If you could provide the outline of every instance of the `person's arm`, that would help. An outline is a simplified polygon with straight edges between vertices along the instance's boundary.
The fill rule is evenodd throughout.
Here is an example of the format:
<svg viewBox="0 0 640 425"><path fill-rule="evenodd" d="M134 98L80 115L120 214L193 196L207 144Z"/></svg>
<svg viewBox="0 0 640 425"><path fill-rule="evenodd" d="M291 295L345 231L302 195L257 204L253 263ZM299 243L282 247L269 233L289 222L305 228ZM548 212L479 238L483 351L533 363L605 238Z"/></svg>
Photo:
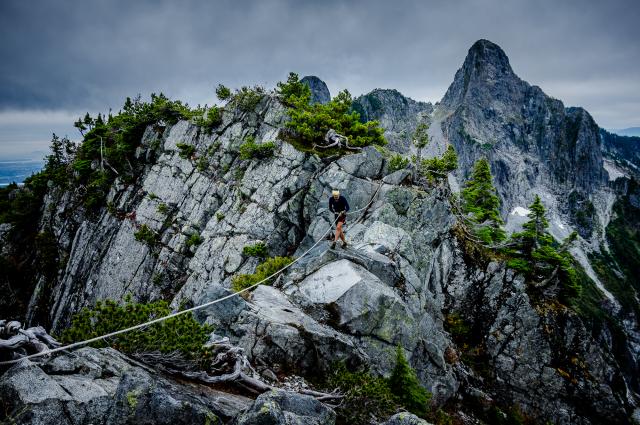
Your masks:
<svg viewBox="0 0 640 425"><path fill-rule="evenodd" d="M335 213L333 206L333 199L331 196L329 199L329 210L334 213Z"/></svg>

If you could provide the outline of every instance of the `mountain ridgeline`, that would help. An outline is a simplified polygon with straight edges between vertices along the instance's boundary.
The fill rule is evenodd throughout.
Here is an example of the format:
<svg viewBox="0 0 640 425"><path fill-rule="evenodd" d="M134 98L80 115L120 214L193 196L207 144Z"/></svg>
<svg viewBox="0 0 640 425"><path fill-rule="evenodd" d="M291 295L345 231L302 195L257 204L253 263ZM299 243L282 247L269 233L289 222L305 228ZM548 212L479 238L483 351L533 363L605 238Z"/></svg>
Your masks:
<svg viewBox="0 0 640 425"><path fill-rule="evenodd" d="M68 342L80 340L222 297L265 279L265 284L173 322L51 358L0 369L0 420L15 423L157 423L452 424L631 424L640 422L640 285L635 275L640 268L639 138L617 136L600 129L585 109L566 106L516 76L503 49L488 40L474 43L440 103L417 102L394 90L378 89L354 99L345 90L332 98L323 80L292 74L272 92L259 87L216 88L222 106L192 108L157 94L148 102L129 98L118 115L81 118L75 125L84 134L81 146L55 136L45 169L24 182L0 190L0 284L2 317L41 326ZM333 188L348 197L347 249L329 247L333 215L326 204ZM240 359L225 375L212 376L234 357ZM329 128L347 138L324 139ZM276 279L267 278L283 266L290 267ZM0 347L0 361L10 355Z"/></svg>

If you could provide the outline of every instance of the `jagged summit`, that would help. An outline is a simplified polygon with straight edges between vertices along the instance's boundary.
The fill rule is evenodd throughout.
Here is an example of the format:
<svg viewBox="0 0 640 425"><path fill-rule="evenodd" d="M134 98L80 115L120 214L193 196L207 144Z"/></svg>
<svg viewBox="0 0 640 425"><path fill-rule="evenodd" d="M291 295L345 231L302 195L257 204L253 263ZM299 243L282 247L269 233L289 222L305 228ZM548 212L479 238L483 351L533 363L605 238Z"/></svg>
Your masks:
<svg viewBox="0 0 640 425"><path fill-rule="evenodd" d="M495 68L504 73L513 73L507 56L500 46L486 39L480 39L471 46L465 60L465 66L469 66L473 65L475 69L481 69L491 67Z"/></svg>
<svg viewBox="0 0 640 425"><path fill-rule="evenodd" d="M442 103L447 106L454 107L462 102L470 94L485 92L494 88L500 88L503 94L507 95L507 100L512 99L512 94L520 92L528 84L523 81L513 72L506 54L498 45L487 40L482 39L475 42L469 50L461 68L456 72L454 80L443 98Z"/></svg>

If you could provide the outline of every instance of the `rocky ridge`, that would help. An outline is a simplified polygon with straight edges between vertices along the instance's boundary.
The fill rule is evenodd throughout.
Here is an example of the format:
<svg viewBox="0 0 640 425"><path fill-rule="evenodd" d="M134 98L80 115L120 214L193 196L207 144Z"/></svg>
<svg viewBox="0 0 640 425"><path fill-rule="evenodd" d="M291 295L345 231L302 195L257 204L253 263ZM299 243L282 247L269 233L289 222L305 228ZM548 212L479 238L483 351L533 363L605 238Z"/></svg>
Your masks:
<svg viewBox="0 0 640 425"><path fill-rule="evenodd" d="M291 374L311 377L327 372L339 359L352 366L367 364L374 373L389 374L397 346L401 346L436 403L478 415L470 406L517 406L530 417L560 423L631 423L631 417L638 414L638 349L606 328L596 336L574 312L561 306L544 307L530 297L523 279L498 262L472 258L455 234L456 220L444 192L405 184L403 170L390 174L386 158L374 148L331 161L299 151L278 137L287 115L277 98L266 95L253 112L223 112L223 125L209 136L187 120L162 128L148 127L136 156L148 165L135 184L116 182L108 196L109 205L93 218L77 207L79 193L52 189L45 200L41 226L50 226L68 259L52 288L43 281L35 291L29 312L31 319L46 320L55 331L66 327L72 314L102 298L121 299L129 293L138 300L170 299L174 307L194 305L229 293L231 276L254 271L258 260L241 254L243 247L259 240L267 244L270 255L300 255L325 233L330 225L326 202L333 187L347 193L353 210L372 203L362 214L349 218L349 250L330 250L327 242L321 243L272 286L260 286L246 298L233 298L198 313L198 319L215 326L215 333L242 347L260 374L278 379ZM408 153L406 136L422 118L432 123L435 145L452 142L461 157L460 180L480 153L489 152L506 213L541 187L560 187L584 193L607 191L595 124L585 111L564 109L559 101L549 103L542 92L517 79L503 53L484 41L475 44L440 106L406 100L396 91L375 91L373 96L355 101L367 119L381 119L392 149ZM9 417L26 409L34 416L17 417L17 423L88 423L100 417L121 424L150 411L159 418L205 423L214 419L239 423L332 423L336 414L314 400L291 394L265 394L253 402L243 397L217 393L186 383L177 383L110 350L87 349L43 363L18 365L0 377L0 392L9 404ZM241 160L238 147L248 135L260 143L276 141L275 155L267 159ZM159 236L156 244L137 240L133 234L144 224ZM526 136L525 128L540 116L552 117L536 135ZM39 380L50 394L28 397L29 382ZM194 145L195 156L183 159L176 144ZM481 102L492 105L494 115L479 121ZM541 167L539 158L568 155L576 155ZM502 164L505 155L525 155L517 163ZM393 417L388 423L417 423L415 418ZM483 142L471 142L455 129L462 128ZM194 233L202 238L200 245L186 243ZM496 138L489 150L481 146L490 136ZM512 135L521 133L520 145L514 144ZM563 150L550 145L560 137ZM496 82L491 90L481 83L488 80ZM516 113L526 103L525 119ZM207 159L207 167L197 166L199 158ZM450 326L458 320L463 328Z"/></svg>

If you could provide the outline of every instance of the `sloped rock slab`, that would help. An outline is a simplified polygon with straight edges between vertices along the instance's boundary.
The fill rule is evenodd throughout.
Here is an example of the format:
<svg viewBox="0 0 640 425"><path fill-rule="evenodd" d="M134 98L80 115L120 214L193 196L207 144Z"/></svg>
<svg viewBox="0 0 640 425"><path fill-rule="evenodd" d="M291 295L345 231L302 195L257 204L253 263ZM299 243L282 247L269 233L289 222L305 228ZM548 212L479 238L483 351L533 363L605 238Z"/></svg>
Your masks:
<svg viewBox="0 0 640 425"><path fill-rule="evenodd" d="M267 286L259 286L253 292L248 309L241 313L232 330L239 335L238 344L245 349L245 353L252 359L258 362L268 361L268 367L275 372L290 370L301 372L328 370L334 361L343 360L358 363L362 362L362 356L349 338L328 326L322 324L306 314L299 308L290 302L285 295L277 289Z"/></svg>

